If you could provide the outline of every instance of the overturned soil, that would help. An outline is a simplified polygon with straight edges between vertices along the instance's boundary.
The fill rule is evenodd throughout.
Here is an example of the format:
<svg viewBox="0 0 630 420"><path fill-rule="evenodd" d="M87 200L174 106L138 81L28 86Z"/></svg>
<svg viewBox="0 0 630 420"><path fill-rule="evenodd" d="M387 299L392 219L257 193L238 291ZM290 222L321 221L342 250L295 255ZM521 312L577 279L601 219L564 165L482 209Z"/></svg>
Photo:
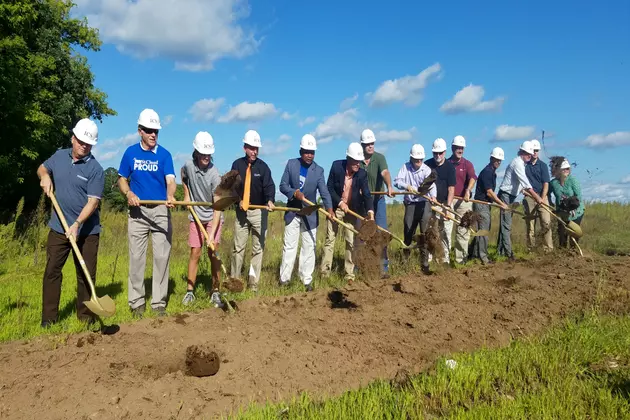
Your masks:
<svg viewBox="0 0 630 420"><path fill-rule="evenodd" d="M288 297L252 299L239 304L239 311L231 315L218 309L210 309L200 313L145 320L122 326L116 335L80 334L63 339L50 337L0 345L0 418L64 419L69 418L209 418L228 413L252 401L287 400L305 390L319 397L338 394L380 378L393 379L399 371L414 373L424 369L438 357L456 351L467 351L484 346L506 345L513 338L537 332L555 320L598 303L600 307L617 313L629 310L630 257L574 258L555 254L532 261L444 271L437 275L396 277L367 284L357 281L339 290L317 290ZM187 356L201 356L207 372L218 369L213 375L200 377L190 376L186 362Z"/></svg>

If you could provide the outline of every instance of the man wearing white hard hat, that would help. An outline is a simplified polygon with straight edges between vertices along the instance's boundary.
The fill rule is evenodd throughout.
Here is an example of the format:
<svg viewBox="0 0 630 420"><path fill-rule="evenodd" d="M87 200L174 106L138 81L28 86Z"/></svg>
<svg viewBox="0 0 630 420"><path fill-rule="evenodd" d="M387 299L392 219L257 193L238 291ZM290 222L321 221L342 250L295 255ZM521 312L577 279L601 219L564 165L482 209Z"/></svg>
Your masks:
<svg viewBox="0 0 630 420"><path fill-rule="evenodd" d="M231 276L240 279L245 251L250 233L252 234L252 254L250 266L248 273L248 288L254 292L258 290L267 229L268 211L273 211L275 198L275 186L270 169L266 163L258 157L259 149L262 145L259 133L254 130L248 130L245 134L243 140L243 147L245 156L234 161L230 170L238 170L243 181L239 187L238 193L241 200L236 210L236 215L234 227L234 233L233 254L231 264ZM267 206L265 210L249 208L249 204Z"/></svg>
<svg viewBox="0 0 630 420"><path fill-rule="evenodd" d="M523 201L523 205L526 215L531 217L525 221L527 234L527 246L530 251L536 246L536 236L543 238L543 251L547 252L553 250L553 243L551 227L551 215L537 206L534 200L529 197L525 197ZM545 204L548 204L548 196L550 177L549 169L546 163L539 159L539 155L541 147L540 143L536 138L531 141L533 152L532 159L525 167L527 177L534 190L543 200ZM536 230L536 221L540 222Z"/></svg>
<svg viewBox="0 0 630 420"><path fill-rule="evenodd" d="M451 146L452 154L448 161L455 167L456 175L456 183L454 191L455 197L461 197L461 199L456 199L454 203L454 210L460 217L472 209L472 202L468 201L471 197L477 178L473 163L463 157L466 144L465 137L458 135L454 137ZM459 264L465 264L468 257L468 251L470 236L470 229L458 226L456 229L455 252L455 262Z"/></svg>
<svg viewBox="0 0 630 420"><path fill-rule="evenodd" d="M509 209L508 205L499 199L495 192L496 186L496 172L504 159L504 151L501 147L496 147L491 151L489 162L479 174L478 177L474 199L480 201L488 203L495 203L505 209ZM475 236L470 246L471 252L471 257L480 259L482 264L486 265L494 263L489 259L488 252L488 236ZM473 211L479 215L481 220L478 222L477 229L479 231L485 230L489 231L491 227L491 209L490 205L475 203L473 205Z"/></svg>
<svg viewBox="0 0 630 420"><path fill-rule="evenodd" d="M330 194L327 187L323 168L313 161L317 147L315 138L310 134L305 134L300 141L300 157L288 160L279 186L280 192L288 198L287 207L300 208L304 206L304 198L313 203L317 202L317 193L318 191L331 218L334 214ZM285 212L284 218L285 224L282 259L279 276L281 285L288 285L292 274L297 253L298 239L301 238L301 249L299 259L299 276L307 291L313 291L312 276L315 266L315 252L317 232L319 221L317 212L306 215L298 215L294 212Z"/></svg>
<svg viewBox="0 0 630 420"><path fill-rule="evenodd" d="M374 220L373 198L369 189L366 171L360 167L360 163L364 160L363 149L360 143L352 142L346 150L346 159L334 161L331 166L327 182L327 186L331 196L336 217L356 227L358 221L355 217L347 213L349 209L369 220ZM328 277L331 273L335 241L338 230L338 224L327 219L327 231L321 268L322 277ZM345 246L344 279L350 281L355 279L353 254L355 237L352 231L344 228Z"/></svg>
<svg viewBox="0 0 630 420"><path fill-rule="evenodd" d="M121 192L127 197L129 207L128 222L129 264L128 291L128 303L134 317L140 318L144 315L146 304L144 279L149 235L151 236L153 254L152 295L151 308L160 316L166 315L170 259L172 243L172 226L170 208L174 207L173 203L176 189L175 172L171 153L157 142L161 128L159 115L152 109L145 109L140 113L137 123L140 142L132 145L127 148L120 162L118 185ZM151 205L141 204L139 200L155 200L166 201L166 204Z"/></svg>
<svg viewBox="0 0 630 420"><path fill-rule="evenodd" d="M502 182L499 188L499 192L498 196L500 200L509 205L513 203L522 191L527 191L532 195L537 203L542 203L542 199L533 189L526 175L525 165L531 160L534 150L530 141L524 141L517 152L517 157L515 157L507 168ZM511 260L515 260L514 256L511 241L512 212L501 210L501 221L497 243L497 249L498 255L507 257Z"/></svg>
<svg viewBox="0 0 630 420"><path fill-rule="evenodd" d="M425 158L425 150L421 144L414 144L411 149L409 161L402 166L394 180L394 186L399 189L407 192L416 193L426 178L431 175L431 169L423 162ZM404 241L406 245L411 245L416 229L419 225L421 234L425 234L427 232L431 214L431 206L429 201L424 197L417 195L404 195L404 202L405 209L404 218ZM422 269L425 274L429 274L429 258L427 246L427 242L423 240L423 246L420 251L421 255L421 263ZM436 187L433 183L426 195L432 198L436 198ZM410 250L404 250L404 255L409 256Z"/></svg>
<svg viewBox="0 0 630 420"><path fill-rule="evenodd" d="M363 148L364 159L361 163L361 167L366 170L368 178L368 185L371 192L379 192L383 191L383 185L387 187L388 196L393 197L391 193L393 190L391 176L389 172L386 159L384 155L375 151L375 145L376 139L373 130L366 129L361 132L360 141ZM385 196L375 194L374 199L375 221L378 226L387 229L386 204ZM387 245L383 248L382 263L382 276L385 278L389 277L388 270L389 265Z"/></svg>
<svg viewBox="0 0 630 420"><path fill-rule="evenodd" d="M184 194L184 201L192 201L213 203L215 191L222 180L213 161L213 156L215 149L213 137L207 132L201 131L196 134L193 143L193 149L192 160L187 161L181 168L181 175ZM188 265L187 290L182 302L185 306L191 304L195 299L194 291L201 252L204 236L193 216L189 214L189 227L188 244L191 249ZM191 206L216 249L219 244L223 222L222 212L213 210L211 206ZM218 288L220 280L219 276L221 268L220 261L208 245L208 253L211 263L213 294L211 298L216 305L222 303L218 294Z"/></svg>
<svg viewBox="0 0 630 420"><path fill-rule="evenodd" d="M71 147L58 150L38 167L37 174L40 180L40 185L47 196L55 195L64 217L69 225L69 231L65 232L56 212L52 211L48 225L50 229L48 235L46 248L47 257L43 280L43 300L41 326L48 327L57 322L62 280L62 270L72 248L68 237L73 236L92 279L96 283L97 259L101 227L98 207L104 188L104 170L91 153L92 147L98 143L98 126L88 118L79 120L72 131ZM79 320L89 323L95 322L95 316L82 302L90 300L91 294L89 284L75 255L75 263L77 282L77 293L76 312Z"/></svg>
<svg viewBox="0 0 630 420"><path fill-rule="evenodd" d="M438 138L433 143L432 148L433 158L429 159L425 163L429 168L436 171L437 177L435 184L437 189L436 194L436 200L452 209L456 182L456 173L454 165L446 159L446 143L444 139ZM444 252L443 264L450 264L450 252L453 221L449 219L445 219L442 215L438 215L441 239Z"/></svg>

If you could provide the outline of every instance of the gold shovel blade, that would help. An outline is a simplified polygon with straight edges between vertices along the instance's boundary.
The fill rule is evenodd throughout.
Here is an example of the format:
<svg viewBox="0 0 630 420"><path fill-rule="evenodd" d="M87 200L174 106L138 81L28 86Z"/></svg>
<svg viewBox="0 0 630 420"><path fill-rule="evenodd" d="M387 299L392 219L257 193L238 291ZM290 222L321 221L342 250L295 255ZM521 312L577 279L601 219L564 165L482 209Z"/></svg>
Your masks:
<svg viewBox="0 0 630 420"><path fill-rule="evenodd" d="M573 221L569 221L565 229L569 235L573 236L575 238L580 238L584 235L581 228L578 224Z"/></svg>
<svg viewBox="0 0 630 420"><path fill-rule="evenodd" d="M240 199L236 196L229 196L225 197L222 197L213 202L212 208L213 210L222 211L226 209L239 200Z"/></svg>
<svg viewBox="0 0 630 420"><path fill-rule="evenodd" d="M481 230L474 232L475 231L471 231L471 236L489 236L490 232L489 230Z"/></svg>
<svg viewBox="0 0 630 420"><path fill-rule="evenodd" d="M93 296L91 300L83 302L88 309L93 313L101 317L110 317L115 314L116 310L115 302L107 295L101 297L95 297Z"/></svg>

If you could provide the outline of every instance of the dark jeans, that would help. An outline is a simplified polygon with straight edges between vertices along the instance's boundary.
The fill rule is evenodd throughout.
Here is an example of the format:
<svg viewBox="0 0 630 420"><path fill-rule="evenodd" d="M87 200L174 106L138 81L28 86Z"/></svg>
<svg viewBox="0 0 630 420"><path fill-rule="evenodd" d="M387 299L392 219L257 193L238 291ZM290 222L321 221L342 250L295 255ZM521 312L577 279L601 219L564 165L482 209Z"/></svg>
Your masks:
<svg viewBox="0 0 630 420"><path fill-rule="evenodd" d="M413 237L418 226L420 226L421 235L427 232L431 215L431 207L424 201L422 202L405 204L404 223L404 241L406 245L410 245L412 243ZM428 266L428 250L426 240L420 249L421 261L422 266ZM409 256L409 250L405 250L404 254Z"/></svg>
<svg viewBox="0 0 630 420"><path fill-rule="evenodd" d="M71 244L66 235L50 230L47 242L47 259L43 281L43 297L42 322L57 322L63 274L62 270L72 249ZM73 251L74 263L76 268L77 286L77 300L76 305L77 317L83 321L88 321L94 318L94 314L82 303L90 299L91 291L80 264ZM82 255L93 282L96 282L97 257L99 242L99 234L80 236L77 241L77 245Z"/></svg>
<svg viewBox="0 0 630 420"><path fill-rule="evenodd" d="M388 229L387 223L386 212L386 201L384 196L375 196L374 204L375 214L375 223L379 226L385 229ZM384 273L387 273L389 264L388 255L388 249L387 245L383 248L382 261L382 268Z"/></svg>
<svg viewBox="0 0 630 420"><path fill-rule="evenodd" d="M470 249L471 249L470 255L474 258L479 258L482 262L486 263L489 261L488 252L488 236L474 236ZM473 211L479 214L480 218L476 228L478 231L491 229L491 207L488 205L473 203Z"/></svg>
<svg viewBox="0 0 630 420"><path fill-rule="evenodd" d="M559 245L562 249L562 247L575 247L574 242L570 240L565 228L563 224L558 223L558 233ZM583 218L583 214L572 222L576 222L576 224L580 225ZM576 242L579 242L579 238L575 238Z"/></svg>

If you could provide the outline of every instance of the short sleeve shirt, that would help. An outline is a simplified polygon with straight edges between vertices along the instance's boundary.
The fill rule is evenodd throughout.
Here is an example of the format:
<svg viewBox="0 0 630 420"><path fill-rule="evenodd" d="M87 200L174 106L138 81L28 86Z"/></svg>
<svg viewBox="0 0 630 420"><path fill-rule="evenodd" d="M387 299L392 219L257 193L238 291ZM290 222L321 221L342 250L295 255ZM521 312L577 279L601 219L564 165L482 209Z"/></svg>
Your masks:
<svg viewBox="0 0 630 420"><path fill-rule="evenodd" d="M487 190L495 191L496 187L496 180L497 178L496 171L492 165L493 164L488 164L480 173L477 180L476 189L474 197L475 200L490 202L492 201L487 194Z"/></svg>
<svg viewBox="0 0 630 420"><path fill-rule="evenodd" d="M527 177L533 189L540 195L542 194L543 186L544 183L550 183L550 176L548 166L544 162L539 159L538 158L535 164L530 163L525 165L525 169Z"/></svg>
<svg viewBox="0 0 630 420"><path fill-rule="evenodd" d="M128 147L124 154L119 167L119 175L125 178L131 178L130 187L131 191L138 196L139 200L166 200L167 194L166 176L170 175L175 176L172 156L166 149L158 145L152 150L146 150L142 148L140 142Z"/></svg>
<svg viewBox="0 0 630 420"><path fill-rule="evenodd" d="M366 170L367 174L368 182L368 186L371 192L376 191L383 191L383 186L384 180L382 176L382 172L388 168L387 163L385 157L381 153L375 152L371 157L367 166L364 161L360 161L360 167Z"/></svg>
<svg viewBox="0 0 630 420"><path fill-rule="evenodd" d="M65 219L69 226L75 222L88 201L89 197L100 199L104 189L104 172L101 166L91 154L74 162L71 153L71 148L57 150L43 165L52 177L55 195ZM84 221L79 232L80 236L100 233L101 229L99 212L98 207L88 219ZM53 230L59 233L65 233L56 211L52 210L48 226Z"/></svg>
<svg viewBox="0 0 630 420"><path fill-rule="evenodd" d="M456 177L455 196L463 197L466 189L471 179L475 180L478 178L475 174L474 166L471 162L466 159L462 157L458 162L453 158L448 159L450 163L452 163L455 168L456 172Z"/></svg>
<svg viewBox="0 0 630 420"><path fill-rule="evenodd" d="M182 168L182 172L185 179L183 180L189 190L192 201L213 202L214 192L221 181L219 173L216 167L212 162L208 167L204 169L197 167L192 160L188 160ZM201 206L193 206L193 210L195 211L202 222L207 222L212 220L214 212L211 207ZM193 217L189 213L189 220L193 221Z"/></svg>
<svg viewBox="0 0 630 420"><path fill-rule="evenodd" d="M437 179L435 183L437 190L436 199L441 203L446 203L448 198L448 187L455 186L456 184L456 174L455 167L446 159L443 164L438 166L434 158L432 158L425 161L425 164L431 169L435 169L437 173Z"/></svg>

